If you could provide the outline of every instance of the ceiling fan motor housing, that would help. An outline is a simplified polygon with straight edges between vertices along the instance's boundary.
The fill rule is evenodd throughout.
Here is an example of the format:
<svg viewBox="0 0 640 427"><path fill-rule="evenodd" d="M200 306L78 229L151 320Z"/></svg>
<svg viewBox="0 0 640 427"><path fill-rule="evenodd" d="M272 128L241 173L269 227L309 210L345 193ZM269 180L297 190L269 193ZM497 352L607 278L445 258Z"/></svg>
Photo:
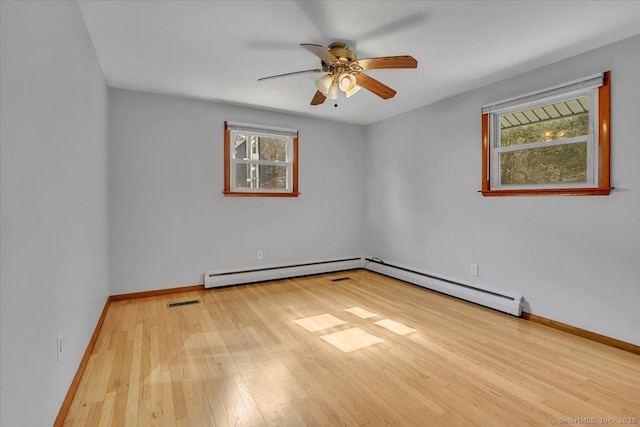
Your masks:
<svg viewBox="0 0 640 427"><path fill-rule="evenodd" d="M348 47L345 43L340 42L336 42L329 45L329 50L331 54L332 54L342 62L350 62L356 60L356 55Z"/></svg>

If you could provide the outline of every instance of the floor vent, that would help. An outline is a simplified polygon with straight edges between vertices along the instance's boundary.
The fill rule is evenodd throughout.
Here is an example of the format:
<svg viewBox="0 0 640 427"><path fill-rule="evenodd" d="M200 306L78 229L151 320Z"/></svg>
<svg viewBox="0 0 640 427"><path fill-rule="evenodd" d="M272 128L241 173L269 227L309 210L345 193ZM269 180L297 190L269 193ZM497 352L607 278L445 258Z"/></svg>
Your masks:
<svg viewBox="0 0 640 427"><path fill-rule="evenodd" d="M167 304L168 308L170 308L187 305L198 304L202 301L198 300L190 300L188 301L176 302Z"/></svg>
<svg viewBox="0 0 640 427"><path fill-rule="evenodd" d="M348 277L343 277L339 278L331 279L332 282L338 282L346 280L350 280L352 278Z"/></svg>

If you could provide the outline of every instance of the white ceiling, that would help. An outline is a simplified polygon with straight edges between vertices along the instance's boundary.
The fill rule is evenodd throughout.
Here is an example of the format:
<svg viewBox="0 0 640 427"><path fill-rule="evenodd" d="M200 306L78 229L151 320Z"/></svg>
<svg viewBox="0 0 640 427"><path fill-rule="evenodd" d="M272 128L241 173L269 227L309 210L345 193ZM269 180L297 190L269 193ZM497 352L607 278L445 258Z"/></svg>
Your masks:
<svg viewBox="0 0 640 427"><path fill-rule="evenodd" d="M109 86L113 87L239 104L359 124L368 124L640 33L640 1L254 1L118 1L80 0L79 4ZM346 100L341 92L337 109L330 100L319 106L308 105L315 92L314 80L321 75L312 73L258 82L257 78L288 72L319 68L320 62L316 56L300 47L299 43L314 43L326 46L335 41L346 41L359 58L411 54L418 62L418 69L372 70L366 73L398 91L393 99L384 100L365 90Z"/></svg>

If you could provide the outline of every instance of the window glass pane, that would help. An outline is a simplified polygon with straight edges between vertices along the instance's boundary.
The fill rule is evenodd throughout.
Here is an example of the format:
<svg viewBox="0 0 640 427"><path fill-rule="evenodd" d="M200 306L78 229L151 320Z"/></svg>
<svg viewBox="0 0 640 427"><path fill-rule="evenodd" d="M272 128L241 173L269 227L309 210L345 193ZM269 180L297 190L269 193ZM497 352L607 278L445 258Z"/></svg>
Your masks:
<svg viewBox="0 0 640 427"><path fill-rule="evenodd" d="M233 159L247 159L247 136L242 134L236 133L234 140L234 144Z"/></svg>
<svg viewBox="0 0 640 427"><path fill-rule="evenodd" d="M555 140L555 139L575 137L589 134L589 96L583 96L564 101L502 115L500 119L501 133L500 146L503 147Z"/></svg>
<svg viewBox="0 0 640 427"><path fill-rule="evenodd" d="M245 125L234 123L225 123L225 139L227 143L225 147L225 164L224 195L233 195L258 196L263 192L265 197L281 197L298 196L297 151L297 131L281 131L277 128L267 128L263 129L259 126Z"/></svg>
<svg viewBox="0 0 640 427"><path fill-rule="evenodd" d="M263 165L259 165L259 171L260 183L259 181L260 188L286 190L287 188L287 166Z"/></svg>
<svg viewBox="0 0 640 427"><path fill-rule="evenodd" d="M271 137L259 137L258 150L260 160L273 161L286 161L287 151L287 141L285 138Z"/></svg>
<svg viewBox="0 0 640 427"><path fill-rule="evenodd" d="M287 166L265 165L241 163L237 163L235 169L235 188L242 189L268 189L287 190Z"/></svg>
<svg viewBox="0 0 640 427"><path fill-rule="evenodd" d="M251 188L251 183L252 167L255 168L255 166L244 163L238 163L235 167L235 175L234 180L235 184L235 188Z"/></svg>
<svg viewBox="0 0 640 427"><path fill-rule="evenodd" d="M501 184L506 185L533 184L558 183L567 182L578 183L587 181L587 141L578 143L568 144L502 153L500 155Z"/></svg>

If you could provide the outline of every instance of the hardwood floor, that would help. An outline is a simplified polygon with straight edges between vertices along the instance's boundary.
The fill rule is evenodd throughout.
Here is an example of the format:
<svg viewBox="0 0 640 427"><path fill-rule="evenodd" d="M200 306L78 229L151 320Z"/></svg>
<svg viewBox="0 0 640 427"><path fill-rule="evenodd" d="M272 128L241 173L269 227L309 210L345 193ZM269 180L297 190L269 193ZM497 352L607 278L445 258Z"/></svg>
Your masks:
<svg viewBox="0 0 640 427"><path fill-rule="evenodd" d="M124 301L112 302L65 422L66 426L122 425L131 426L215 426L394 425L398 426L517 425L587 424L594 421L614 420L616 424L637 424L640 413L640 356L368 272L360 270L340 273ZM168 308L168 303L195 299L202 303ZM331 281L348 276L349 280Z"/></svg>

